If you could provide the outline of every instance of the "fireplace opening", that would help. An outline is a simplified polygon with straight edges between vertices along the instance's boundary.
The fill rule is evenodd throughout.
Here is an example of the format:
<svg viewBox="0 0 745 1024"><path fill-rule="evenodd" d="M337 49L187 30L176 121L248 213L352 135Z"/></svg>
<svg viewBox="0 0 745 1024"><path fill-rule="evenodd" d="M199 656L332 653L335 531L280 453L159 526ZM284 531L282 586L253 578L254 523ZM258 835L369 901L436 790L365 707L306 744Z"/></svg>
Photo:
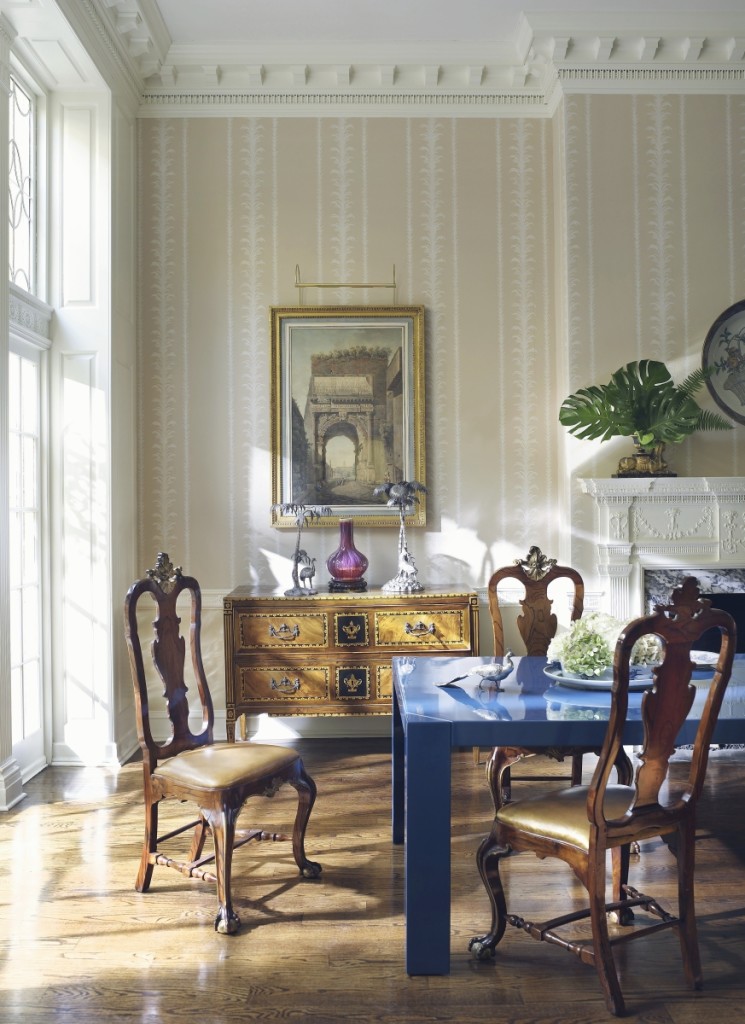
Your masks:
<svg viewBox="0 0 745 1024"><path fill-rule="evenodd" d="M737 640L736 653L745 653L745 593L721 593L719 594L705 594L704 596L712 602L712 607L729 612L734 619L737 627ZM712 629L703 634L697 645L698 649L706 651L718 651L720 647L720 634L718 630Z"/></svg>
<svg viewBox="0 0 745 1024"><path fill-rule="evenodd" d="M715 570L698 568L684 569L645 569L643 578L645 607L650 614L656 605L668 603L673 589L687 576L694 576L698 580L702 595L712 602L712 606L729 612L734 618L737 628L737 653L745 653L745 569L719 566ZM698 644L698 649L709 651L719 651L720 639L718 629L703 634Z"/></svg>

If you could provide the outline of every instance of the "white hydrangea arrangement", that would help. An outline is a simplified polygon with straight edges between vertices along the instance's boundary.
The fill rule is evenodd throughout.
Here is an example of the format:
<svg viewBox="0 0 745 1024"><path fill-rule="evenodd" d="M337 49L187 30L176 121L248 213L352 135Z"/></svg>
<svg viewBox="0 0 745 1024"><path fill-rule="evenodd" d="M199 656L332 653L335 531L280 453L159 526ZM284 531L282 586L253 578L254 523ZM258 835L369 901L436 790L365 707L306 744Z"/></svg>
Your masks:
<svg viewBox="0 0 745 1024"><path fill-rule="evenodd" d="M550 643L547 654L549 662L560 662L564 670L585 677L598 677L612 666L616 642L626 623L602 612L591 612L572 623L568 631L555 637ZM636 665L656 663L661 659L661 641L651 634L642 638L636 643L632 652L631 663Z"/></svg>

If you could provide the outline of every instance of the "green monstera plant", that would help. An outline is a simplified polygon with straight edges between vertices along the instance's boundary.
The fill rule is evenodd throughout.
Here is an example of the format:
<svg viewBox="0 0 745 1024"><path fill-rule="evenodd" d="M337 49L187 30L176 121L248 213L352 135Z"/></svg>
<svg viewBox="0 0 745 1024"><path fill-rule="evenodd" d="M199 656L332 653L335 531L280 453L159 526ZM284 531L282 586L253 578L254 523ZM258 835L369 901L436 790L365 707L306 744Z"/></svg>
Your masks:
<svg viewBox="0 0 745 1024"><path fill-rule="evenodd" d="M689 374L681 384L676 385L666 365L659 361L645 359L628 363L613 373L608 384L583 388L564 399L559 412L559 422L578 438L606 440L614 436L633 436L638 445L645 449L667 444L677 444L695 431L732 429L732 424L717 413L701 409L693 397L705 383L708 373L700 368Z"/></svg>

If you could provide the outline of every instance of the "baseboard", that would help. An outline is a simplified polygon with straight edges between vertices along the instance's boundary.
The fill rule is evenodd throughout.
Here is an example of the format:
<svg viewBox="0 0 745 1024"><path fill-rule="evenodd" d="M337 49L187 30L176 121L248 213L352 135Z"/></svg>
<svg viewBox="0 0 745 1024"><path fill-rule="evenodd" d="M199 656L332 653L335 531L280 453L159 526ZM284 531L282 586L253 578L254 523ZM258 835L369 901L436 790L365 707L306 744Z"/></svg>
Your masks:
<svg viewBox="0 0 745 1024"><path fill-rule="evenodd" d="M301 739L345 739L389 737L391 733L391 715L345 716L303 716L282 718L266 715L258 715L250 718L247 724L247 738L262 741L271 741Z"/></svg>
<svg viewBox="0 0 745 1024"><path fill-rule="evenodd" d="M262 714L247 717L247 738L270 741L312 738L338 739L388 737L391 732L391 715L347 715L278 717ZM170 731L170 723L164 710L161 714L150 714L151 729L155 738L166 738ZM227 736L225 710L215 712L214 736L216 740L225 740ZM191 716L191 726L193 730L200 729L201 716Z"/></svg>

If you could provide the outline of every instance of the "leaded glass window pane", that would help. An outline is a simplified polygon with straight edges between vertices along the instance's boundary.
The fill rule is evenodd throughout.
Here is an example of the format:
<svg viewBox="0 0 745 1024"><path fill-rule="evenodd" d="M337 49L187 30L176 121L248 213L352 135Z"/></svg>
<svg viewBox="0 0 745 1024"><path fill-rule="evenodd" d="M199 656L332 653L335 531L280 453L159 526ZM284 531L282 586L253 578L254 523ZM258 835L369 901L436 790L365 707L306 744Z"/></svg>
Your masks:
<svg viewBox="0 0 745 1024"><path fill-rule="evenodd" d="M35 108L33 95L12 74L10 80L9 111L9 269L10 281L33 294L35 284L34 265L35 258L33 204L33 192L35 153Z"/></svg>

